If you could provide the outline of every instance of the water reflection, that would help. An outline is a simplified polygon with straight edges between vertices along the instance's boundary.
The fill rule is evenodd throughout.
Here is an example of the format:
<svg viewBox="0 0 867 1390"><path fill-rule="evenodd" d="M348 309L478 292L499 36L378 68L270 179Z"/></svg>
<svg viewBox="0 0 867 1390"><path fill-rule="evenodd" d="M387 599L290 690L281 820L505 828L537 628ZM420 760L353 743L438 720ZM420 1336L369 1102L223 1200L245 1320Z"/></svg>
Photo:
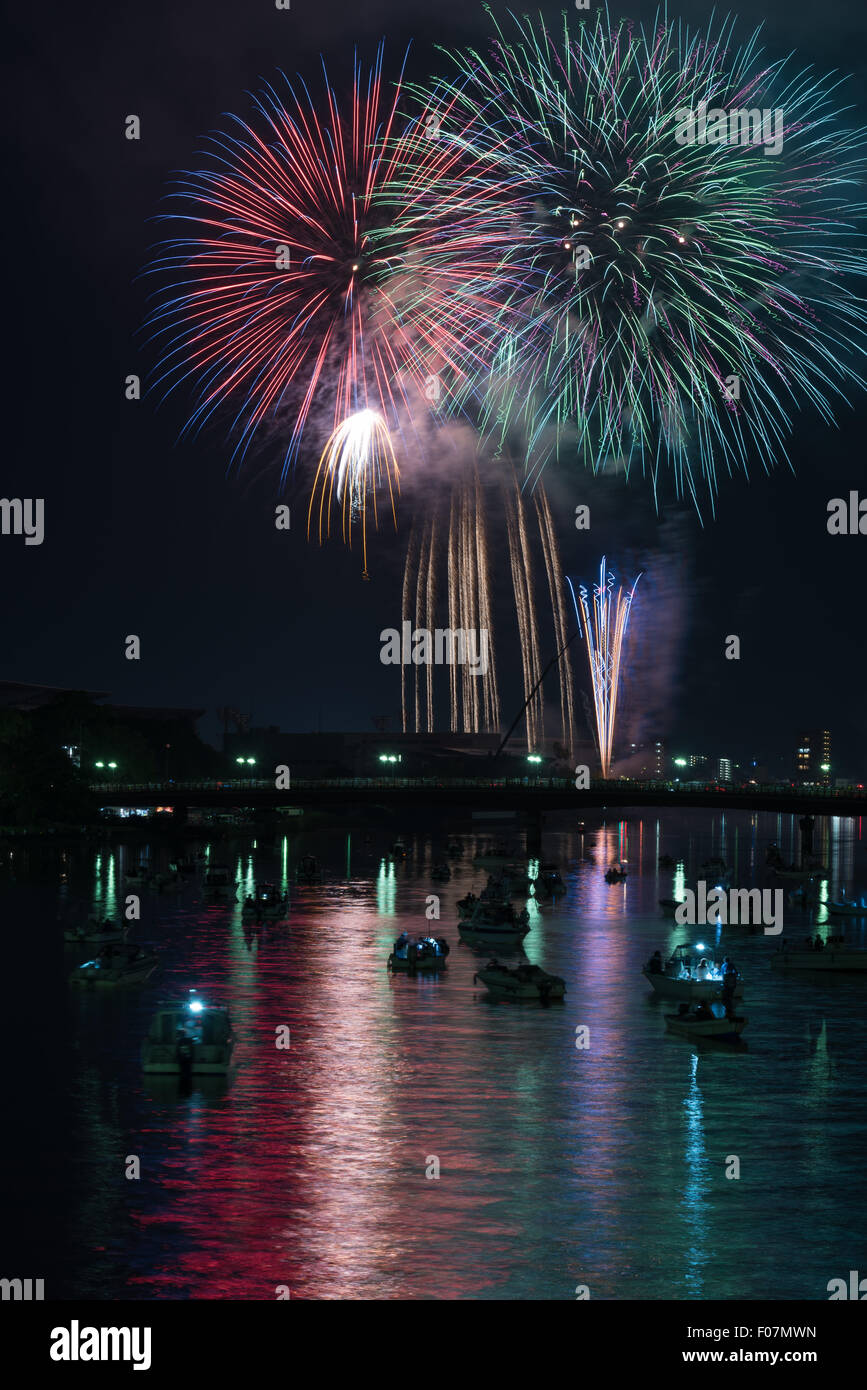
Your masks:
<svg viewBox="0 0 867 1390"><path fill-rule="evenodd" d="M40 1227L42 1169L36 1153L18 1188L31 1235L46 1250L55 1289L68 1296L266 1298L285 1283L297 1298L572 1298L579 1282L600 1298L826 1297L827 1271L862 1249L867 1219L848 1197L860 1167L866 1121L861 1042L865 981L781 979L767 964L776 940L719 925L695 929L695 938L734 956L747 981L748 1051L701 1050L664 1032L665 1002L650 994L640 968L653 949L668 950L686 934L657 905L659 897L681 897L710 856L737 865L740 885L765 884L764 849L774 839L789 862L798 856L797 818L735 814L684 818L656 811L578 830L551 817L540 859L556 861L567 887L563 897L528 899L527 959L567 979L567 1000L556 1007L494 1005L472 978L485 954L458 941L455 902L484 887L489 870L472 862L487 837L466 827L449 883L430 884L430 866L443 855L444 835L435 827L406 829L407 860L390 858L391 833L369 843L344 831L197 847L206 863L230 863L243 886L236 902L206 903L196 874L172 897L144 891L135 939L158 942L163 966L149 987L123 992L67 991L65 977L74 962L59 940L58 913L121 911L124 873L141 859L167 864L164 845L25 851L3 890L22 895L51 965L45 982L48 1016L64 1017L66 1044L46 1051L33 1012L21 1009L12 1024L32 1068L32 1104L66 1109L65 1221ZM192 989L230 1009L239 1040L232 1078L196 1078L186 1095L175 1079L142 1076L139 1047L156 1004ZM396 934L431 929L424 909L434 887L442 908L435 930L452 944L447 969L434 978L390 975L384 966ZM867 884L860 821L817 822L816 841L835 876L824 894ZM240 903L258 879L291 891L290 921L246 929ZM324 865L323 884L294 887L294 865L309 851ZM824 909L786 907L785 931L806 935ZM604 869L616 858L628 860L628 879L609 886ZM130 1153L142 1156L142 1182L126 1181L122 1163ZM740 1154L745 1178L726 1180L723 1160ZM590 1028L590 1048L575 1048L578 1027ZM289 1051L276 1047L277 1028L291 1032ZM864 924L854 920L844 930L863 943ZM768 1202L783 1176L787 1200Z"/></svg>

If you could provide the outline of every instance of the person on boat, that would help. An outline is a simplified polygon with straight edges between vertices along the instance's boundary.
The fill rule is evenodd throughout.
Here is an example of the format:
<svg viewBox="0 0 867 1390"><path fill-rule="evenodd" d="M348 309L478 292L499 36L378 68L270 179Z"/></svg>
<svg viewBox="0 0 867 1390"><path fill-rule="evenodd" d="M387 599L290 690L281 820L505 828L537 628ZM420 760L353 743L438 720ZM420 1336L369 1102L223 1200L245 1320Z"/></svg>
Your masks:
<svg viewBox="0 0 867 1390"><path fill-rule="evenodd" d="M663 973L663 964L660 951L656 950L651 957L648 963L648 973L659 974Z"/></svg>
<svg viewBox="0 0 867 1390"><path fill-rule="evenodd" d="M408 936L406 932L402 932L400 936L395 940L393 948L395 955L401 956L405 953L408 942Z"/></svg>
<svg viewBox="0 0 867 1390"><path fill-rule="evenodd" d="M696 969L696 978L703 981L709 979L711 974L709 964L706 958L702 958L699 962Z"/></svg>

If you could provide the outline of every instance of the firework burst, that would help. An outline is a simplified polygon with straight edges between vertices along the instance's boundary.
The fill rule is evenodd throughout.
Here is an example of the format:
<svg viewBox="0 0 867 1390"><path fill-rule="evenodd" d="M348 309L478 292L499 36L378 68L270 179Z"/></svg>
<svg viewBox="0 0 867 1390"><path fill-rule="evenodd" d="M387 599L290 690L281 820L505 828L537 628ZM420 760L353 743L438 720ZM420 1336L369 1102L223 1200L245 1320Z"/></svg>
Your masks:
<svg viewBox="0 0 867 1390"><path fill-rule="evenodd" d="M392 183L402 72L388 95L384 90L382 45L368 74L355 59L349 100L342 106L325 73L323 98L314 99L303 80L293 86L284 76L254 97L250 120L232 117L232 130L209 138L206 167L183 174L171 197L177 208L162 219L179 227L179 235L164 244L148 272L159 280L147 326L162 355L152 386L165 394L180 387L192 388L196 403L185 428L193 432L228 406L235 463L240 463L262 428L281 439L283 481L298 458L305 430L328 440L317 477L330 479L335 458L352 478L343 491L344 521L377 514L356 490L386 476L393 510L396 471L383 432L398 430L425 396L429 363L440 359L441 338L431 317L410 323L404 306L414 296L413 271L383 193ZM365 465L359 462L365 439L373 450Z"/></svg>
<svg viewBox="0 0 867 1390"><path fill-rule="evenodd" d="M437 140L399 150L400 196L408 236L426 249L423 292L461 351L462 376L454 382L452 404L477 412L486 432L505 448L520 440L531 474L553 456L576 457L595 471L611 463L648 473L656 489L662 467L672 470L677 491L714 502L719 474L784 459L791 410L810 402L827 421L850 385L864 385L856 367L865 349L865 302L853 286L867 268L858 228L866 211L854 192L865 175L865 133L843 128L834 85L762 57L755 37L735 48L730 21L699 35L665 21L639 31L602 13L593 21L564 18L559 37L540 20L513 17L497 31L489 52L451 53L455 76L439 86L415 89L424 104L420 123L435 127ZM725 110L764 109L783 112L782 149L771 155L760 145L677 142L678 113L701 107Z"/></svg>

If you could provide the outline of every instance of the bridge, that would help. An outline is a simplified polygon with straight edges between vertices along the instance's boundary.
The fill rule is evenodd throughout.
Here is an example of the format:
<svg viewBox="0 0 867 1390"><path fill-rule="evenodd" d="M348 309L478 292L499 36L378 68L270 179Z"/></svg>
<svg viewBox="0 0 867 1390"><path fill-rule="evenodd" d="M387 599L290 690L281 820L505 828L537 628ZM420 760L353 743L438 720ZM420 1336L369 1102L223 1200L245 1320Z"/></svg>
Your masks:
<svg viewBox="0 0 867 1390"><path fill-rule="evenodd" d="M240 779L135 783L112 781L90 785L103 808L128 807L168 808L181 820L192 807L213 810L275 810L379 806L415 808L446 807L480 811L513 810L535 816L546 811L576 811L614 807L693 807L856 817L867 811L867 793L863 787L831 788L799 788L786 784L694 787L655 781L593 780L588 788L577 790L571 778L397 778L292 779L289 789L277 789L272 779Z"/></svg>

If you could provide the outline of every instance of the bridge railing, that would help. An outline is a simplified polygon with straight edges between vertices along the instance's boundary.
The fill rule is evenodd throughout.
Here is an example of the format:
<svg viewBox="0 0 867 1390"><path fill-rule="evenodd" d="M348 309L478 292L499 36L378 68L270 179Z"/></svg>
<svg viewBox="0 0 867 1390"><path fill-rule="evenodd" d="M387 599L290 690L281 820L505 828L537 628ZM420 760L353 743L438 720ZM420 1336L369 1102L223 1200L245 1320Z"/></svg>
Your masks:
<svg viewBox="0 0 867 1390"><path fill-rule="evenodd" d="M285 793L289 798L304 790L420 788L488 789L497 787L545 790L567 790L575 787L572 777L490 777L460 778L418 777L346 777L317 779L293 778ZM783 783L715 784L711 783L686 785L658 780L592 779L588 791L601 792L669 793L673 796L704 793L789 796L793 799L863 799L866 795L864 786L838 787L799 787ZM132 782L113 781L89 784L95 794L108 793L116 797L119 793L154 792L166 793L167 799L185 792L256 790L277 791L273 779L244 779L233 778L174 781Z"/></svg>

